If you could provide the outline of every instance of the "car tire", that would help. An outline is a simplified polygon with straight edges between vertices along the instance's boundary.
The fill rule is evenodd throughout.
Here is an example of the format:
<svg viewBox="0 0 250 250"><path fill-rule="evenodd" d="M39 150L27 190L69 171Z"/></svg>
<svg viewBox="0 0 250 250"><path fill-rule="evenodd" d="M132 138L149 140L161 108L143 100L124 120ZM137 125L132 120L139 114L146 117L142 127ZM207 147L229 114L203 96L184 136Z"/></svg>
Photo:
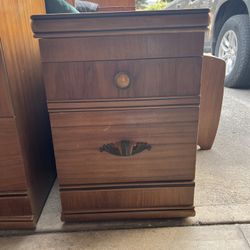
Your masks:
<svg viewBox="0 0 250 250"><path fill-rule="evenodd" d="M225 79L225 86L232 88L246 88L250 87L250 20L248 15L235 15L228 19L224 24L220 32L216 43L215 50L215 55L223 59L229 58L229 65L227 64L228 69ZM238 44L231 47L233 49L227 50L230 55L226 55L223 45L228 44L227 41L233 41L232 44ZM227 34L232 34L234 40L236 36L236 41L229 38ZM233 54L233 59L230 58ZM224 38L227 39L229 40L223 40ZM238 47L235 50L234 47ZM234 50L237 52L232 52Z"/></svg>

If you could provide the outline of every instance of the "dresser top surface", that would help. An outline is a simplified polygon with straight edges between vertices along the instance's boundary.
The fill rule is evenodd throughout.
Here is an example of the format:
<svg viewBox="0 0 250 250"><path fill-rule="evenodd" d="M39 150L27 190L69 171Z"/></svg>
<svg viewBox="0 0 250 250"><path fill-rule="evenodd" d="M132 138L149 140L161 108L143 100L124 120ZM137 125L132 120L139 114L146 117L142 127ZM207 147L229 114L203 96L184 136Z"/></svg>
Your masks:
<svg viewBox="0 0 250 250"><path fill-rule="evenodd" d="M105 12L96 12L76 13L78 14L72 13L67 13L39 15L35 15L31 16L32 21L33 20L44 20L65 19L82 19L112 17L116 18L125 17L140 17L155 16L182 15L192 15L203 14L207 14L209 13L209 9L192 9L170 10L148 11L127 11Z"/></svg>
<svg viewBox="0 0 250 250"><path fill-rule="evenodd" d="M209 9L198 9L196 10L174 10L152 11L113 12L82 13L80 14L58 14L40 15L32 16L32 27L35 37L41 38L64 37L72 37L89 35L93 36L95 31L99 35L106 35L111 32L121 32L124 34L132 31L133 32L164 31L172 31L183 29L187 32L196 30L203 31L207 28L209 21Z"/></svg>

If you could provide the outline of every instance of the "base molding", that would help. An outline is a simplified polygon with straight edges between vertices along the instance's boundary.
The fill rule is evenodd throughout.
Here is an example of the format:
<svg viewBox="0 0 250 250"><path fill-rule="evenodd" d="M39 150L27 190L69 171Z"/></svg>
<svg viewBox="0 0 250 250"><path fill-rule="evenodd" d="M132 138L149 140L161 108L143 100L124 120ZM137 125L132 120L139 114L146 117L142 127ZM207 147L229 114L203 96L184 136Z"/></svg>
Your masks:
<svg viewBox="0 0 250 250"><path fill-rule="evenodd" d="M19 229L27 230L31 230L35 229L36 225L36 218L35 220L34 216L10 216L12 217L4 216L0 216L0 230L21 230Z"/></svg>
<svg viewBox="0 0 250 250"><path fill-rule="evenodd" d="M194 208L191 208L187 209L173 209L163 210L141 211L136 211L114 212L107 212L91 213L87 213L67 214L63 213L61 217L62 221L69 222L76 222L97 221L113 220L136 219L153 219L174 218L182 218L195 216L195 212Z"/></svg>

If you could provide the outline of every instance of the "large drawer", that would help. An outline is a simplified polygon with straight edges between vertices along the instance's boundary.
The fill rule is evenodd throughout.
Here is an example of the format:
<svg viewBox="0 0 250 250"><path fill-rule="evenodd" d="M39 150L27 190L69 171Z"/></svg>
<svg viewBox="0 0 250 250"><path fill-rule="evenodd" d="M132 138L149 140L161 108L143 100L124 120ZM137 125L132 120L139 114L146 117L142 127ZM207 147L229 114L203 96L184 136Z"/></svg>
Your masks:
<svg viewBox="0 0 250 250"><path fill-rule="evenodd" d="M78 62L56 63L44 63L43 67L45 84L48 101L55 101L95 99L130 98L154 97L189 96L198 96L200 92L200 84L201 58L185 58L138 60L104 61L100 62Z"/></svg>
<svg viewBox="0 0 250 250"><path fill-rule="evenodd" d="M81 112L55 113L50 114L57 167L60 185L78 184L85 183L101 183L132 182L178 180L193 180L195 163L196 147L197 122L198 118L198 107L160 107L156 108L123 110Z"/></svg>
<svg viewBox="0 0 250 250"><path fill-rule="evenodd" d="M163 186L155 184L151 186L147 184L135 187L98 188L94 189L61 191L62 209L64 214L85 213L116 212L139 211L145 211L175 208L183 208L187 207L191 208L193 206L194 184L192 183L182 185L181 183L177 184L171 184Z"/></svg>

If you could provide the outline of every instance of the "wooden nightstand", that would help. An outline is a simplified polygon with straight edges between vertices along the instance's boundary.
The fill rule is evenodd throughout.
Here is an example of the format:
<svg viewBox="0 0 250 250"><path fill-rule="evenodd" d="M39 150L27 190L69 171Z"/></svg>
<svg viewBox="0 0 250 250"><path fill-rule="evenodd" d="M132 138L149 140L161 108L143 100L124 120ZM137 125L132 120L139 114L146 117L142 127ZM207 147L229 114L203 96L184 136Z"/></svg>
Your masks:
<svg viewBox="0 0 250 250"><path fill-rule="evenodd" d="M194 215L193 205L196 149L202 57L203 49L204 32L208 24L208 9L197 10L105 13L65 15L33 16L33 30L40 43L41 55L56 158L62 203L62 219L66 221L76 221L135 218L185 217Z"/></svg>

